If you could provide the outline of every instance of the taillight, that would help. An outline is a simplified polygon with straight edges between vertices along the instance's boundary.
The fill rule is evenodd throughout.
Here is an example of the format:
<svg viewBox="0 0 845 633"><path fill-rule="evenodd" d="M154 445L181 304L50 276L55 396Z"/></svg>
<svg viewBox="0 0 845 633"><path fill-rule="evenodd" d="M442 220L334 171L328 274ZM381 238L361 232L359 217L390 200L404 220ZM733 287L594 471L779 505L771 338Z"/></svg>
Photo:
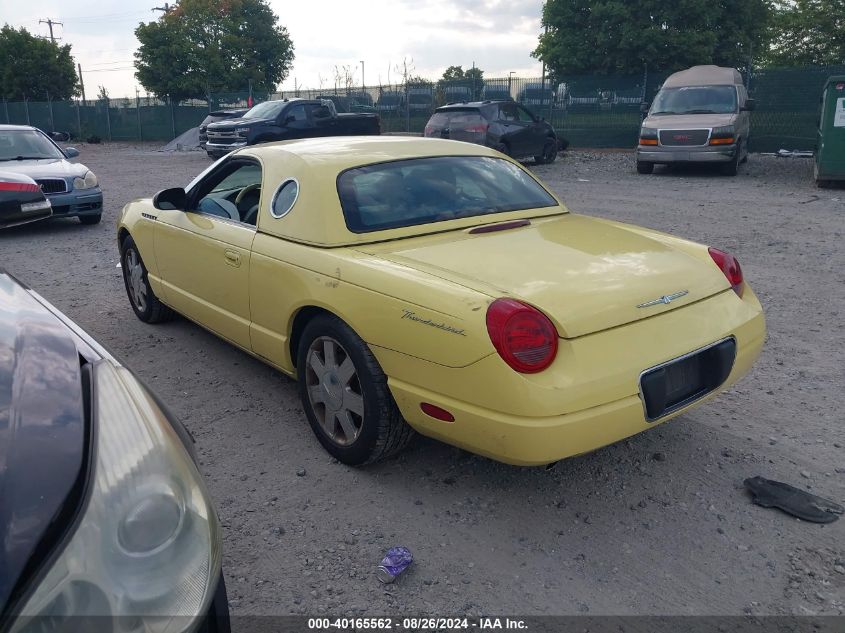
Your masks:
<svg viewBox="0 0 845 633"><path fill-rule="evenodd" d="M424 129L424 137L428 137L432 135L434 131L434 127L429 125L426 125Z"/></svg>
<svg viewBox="0 0 845 633"><path fill-rule="evenodd" d="M738 260L733 256L716 248L710 247L708 250L711 257L716 264L721 270L738 296L742 296L744 288L744 281L742 271Z"/></svg>
<svg viewBox="0 0 845 633"><path fill-rule="evenodd" d="M497 299L489 306L486 317L487 328L491 340L500 357L513 369L521 373L537 373L547 368L553 361L556 355L558 343L558 334L552 322L541 312L535 308L512 299Z"/></svg>
<svg viewBox="0 0 845 633"><path fill-rule="evenodd" d="M488 129L488 124L478 124L476 125L471 125L466 127L465 129L467 132L478 133L487 133Z"/></svg>

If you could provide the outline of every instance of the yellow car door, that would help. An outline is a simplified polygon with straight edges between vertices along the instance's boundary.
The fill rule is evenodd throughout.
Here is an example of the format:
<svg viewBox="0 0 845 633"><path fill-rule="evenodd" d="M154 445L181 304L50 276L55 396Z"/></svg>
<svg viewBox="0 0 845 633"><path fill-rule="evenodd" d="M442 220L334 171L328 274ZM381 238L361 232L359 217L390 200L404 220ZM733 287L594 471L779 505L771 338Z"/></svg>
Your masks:
<svg viewBox="0 0 845 633"><path fill-rule="evenodd" d="M155 253L162 284L164 301L179 312L221 336L246 349L250 349L250 310L249 291L250 253L256 230L256 220L260 197L262 173L257 161L236 156L222 162L190 186L187 192L186 210L160 210L155 235Z"/></svg>

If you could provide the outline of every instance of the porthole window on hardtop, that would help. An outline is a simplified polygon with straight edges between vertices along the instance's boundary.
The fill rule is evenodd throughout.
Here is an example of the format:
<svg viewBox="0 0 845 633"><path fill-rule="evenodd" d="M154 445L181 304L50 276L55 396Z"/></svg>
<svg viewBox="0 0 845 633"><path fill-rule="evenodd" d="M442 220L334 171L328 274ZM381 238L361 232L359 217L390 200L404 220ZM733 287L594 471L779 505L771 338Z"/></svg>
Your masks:
<svg viewBox="0 0 845 633"><path fill-rule="evenodd" d="M274 217L280 218L287 214L296 202L298 195L299 186L297 181L293 179L289 179L282 183L274 197L271 212Z"/></svg>

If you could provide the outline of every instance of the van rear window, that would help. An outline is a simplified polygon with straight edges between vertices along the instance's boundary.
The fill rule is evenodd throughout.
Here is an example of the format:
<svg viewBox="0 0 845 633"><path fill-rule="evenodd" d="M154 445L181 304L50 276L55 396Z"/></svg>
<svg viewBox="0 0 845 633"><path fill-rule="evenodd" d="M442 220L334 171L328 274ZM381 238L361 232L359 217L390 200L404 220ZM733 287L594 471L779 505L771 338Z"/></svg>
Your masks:
<svg viewBox="0 0 845 633"><path fill-rule="evenodd" d="M340 200L347 226L351 232L360 233L427 224L454 219L521 210L557 206L557 202L539 183L518 166L504 159L476 156L450 156L402 160L350 169L339 175L337 183Z"/></svg>

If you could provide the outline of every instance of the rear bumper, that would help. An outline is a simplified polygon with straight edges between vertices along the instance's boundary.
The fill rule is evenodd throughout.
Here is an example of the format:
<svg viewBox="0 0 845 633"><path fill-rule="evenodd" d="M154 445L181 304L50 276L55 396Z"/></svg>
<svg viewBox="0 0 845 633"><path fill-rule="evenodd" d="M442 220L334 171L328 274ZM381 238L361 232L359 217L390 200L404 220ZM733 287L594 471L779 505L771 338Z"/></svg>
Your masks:
<svg viewBox="0 0 845 633"><path fill-rule="evenodd" d="M394 377L391 354L375 353L381 362L384 357L391 391L405 419L420 433L502 462L517 465L541 465L591 451L639 433L671 419L706 401L736 382L748 372L761 352L765 337L764 317L756 298L748 288L747 295L740 303L731 291L702 302L711 304L703 310L694 307L583 338L596 339L563 360L574 378L548 376L551 388L527 389L517 378L509 394L493 376L490 367L501 364L503 371L511 371L496 357L489 357L472 366L455 370L446 380L464 388L461 395L444 395L446 385L433 389L418 385L431 374L418 367L401 378ZM639 376L645 370L731 336L735 338L737 345L734 363L725 382L705 396L653 422L648 422L639 390ZM423 401L441 407L454 414L454 423L439 422L422 413L420 406ZM550 401L569 396L579 401L573 406L555 405L560 414L548 415ZM716 312L731 302L745 305L735 309L734 320ZM588 365L597 356L601 357L598 372ZM508 400L522 407L520 411L506 410ZM489 407L500 396L506 399L496 408ZM592 391L589 404L579 397ZM474 402L466 402L464 394L472 394Z"/></svg>
<svg viewBox="0 0 845 633"><path fill-rule="evenodd" d="M103 199L103 194L99 187L82 190L76 190L61 194L46 195L51 203L53 211L52 217L76 217L83 216L98 215L102 213Z"/></svg>
<svg viewBox="0 0 845 633"><path fill-rule="evenodd" d="M737 144L732 145L693 147L689 147L637 146L637 161L662 164L679 163L719 163L730 162L734 157L737 151Z"/></svg>

